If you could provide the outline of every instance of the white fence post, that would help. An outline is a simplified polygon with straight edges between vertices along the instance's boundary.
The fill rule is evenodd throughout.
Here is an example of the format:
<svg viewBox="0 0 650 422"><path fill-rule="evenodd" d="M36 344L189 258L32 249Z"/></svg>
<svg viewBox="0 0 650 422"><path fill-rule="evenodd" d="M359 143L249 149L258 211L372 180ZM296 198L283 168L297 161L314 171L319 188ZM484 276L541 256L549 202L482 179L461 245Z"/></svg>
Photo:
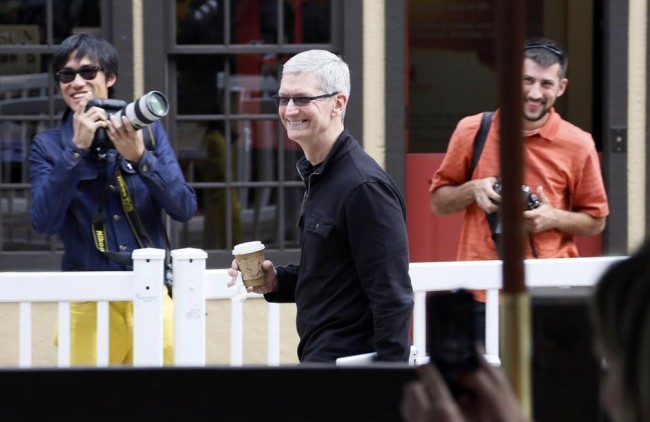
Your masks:
<svg viewBox="0 0 650 422"><path fill-rule="evenodd" d="M243 302L231 301L231 328L230 366L243 366Z"/></svg>
<svg viewBox="0 0 650 422"><path fill-rule="evenodd" d="M426 341L426 291L422 291L414 290L414 304L413 327L413 344L416 348L416 364L425 363L428 359L426 347L427 346Z"/></svg>
<svg viewBox="0 0 650 422"><path fill-rule="evenodd" d="M165 251L161 249L145 248L136 250L132 253L134 268L134 282L135 292L133 305L134 313L134 353L133 362L134 366L163 366L163 300L164 282L164 265Z"/></svg>
<svg viewBox="0 0 650 422"><path fill-rule="evenodd" d="M280 340L279 336L280 330L280 309L278 303L268 303L267 340L267 361L269 366L279 366L280 362Z"/></svg>
<svg viewBox="0 0 650 422"><path fill-rule="evenodd" d="M20 330L19 335L19 366L22 368L30 367L32 360L31 346L32 340L32 330L31 307L31 302L21 302L19 306L19 319L21 327L28 327L24 330Z"/></svg>
<svg viewBox="0 0 650 422"><path fill-rule="evenodd" d="M498 360L500 355L499 349L500 345L499 344L499 314L500 290L496 289L486 289L485 324L485 350L486 354L494 361Z"/></svg>
<svg viewBox="0 0 650 422"><path fill-rule="evenodd" d="M61 368L66 368L70 367L70 302L59 302L58 307L58 358L57 365Z"/></svg>
<svg viewBox="0 0 650 422"><path fill-rule="evenodd" d="M190 248L175 250L171 252L173 269L174 285L173 289L174 307L174 366L205 366L206 356L206 338L205 327L206 303L204 283L204 276L206 265L207 254L204 250Z"/></svg>
<svg viewBox="0 0 650 422"><path fill-rule="evenodd" d="M110 362L109 319L109 302L105 301L98 301L96 305L97 326L96 335L96 365L99 367L108 367Z"/></svg>

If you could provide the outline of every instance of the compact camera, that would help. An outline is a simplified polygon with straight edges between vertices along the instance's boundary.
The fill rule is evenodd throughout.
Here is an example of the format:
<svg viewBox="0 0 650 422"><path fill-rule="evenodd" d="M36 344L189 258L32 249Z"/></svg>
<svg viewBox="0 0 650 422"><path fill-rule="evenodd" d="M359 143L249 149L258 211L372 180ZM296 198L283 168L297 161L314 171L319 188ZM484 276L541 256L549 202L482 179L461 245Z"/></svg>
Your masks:
<svg viewBox="0 0 650 422"><path fill-rule="evenodd" d="M169 103L165 95L158 91L151 91L128 104L121 100L96 98L90 100L86 106L86 111L94 106L102 108L106 111L108 117L115 115L119 117L126 116L131 125L137 130L141 129L152 124L156 121L167 115L169 108ZM105 128L99 128L96 132L90 150L101 153L113 148L112 142L108 139Z"/></svg>
<svg viewBox="0 0 650 422"><path fill-rule="evenodd" d="M531 191L530 187L524 184L521 188L522 189L523 197L527 210L532 210L537 208L541 205L539 200L536 194ZM502 195L502 185L500 181L497 181L493 186L494 191L500 195Z"/></svg>
<svg viewBox="0 0 650 422"><path fill-rule="evenodd" d="M527 210L532 210L537 208L541 205L539 200L536 194L531 191L530 187L524 184L521 188L525 205ZM488 223L491 229L493 236L501 234L501 222L500 222L496 212L487 215ZM502 195L502 185L499 179L493 186L494 191L500 195Z"/></svg>

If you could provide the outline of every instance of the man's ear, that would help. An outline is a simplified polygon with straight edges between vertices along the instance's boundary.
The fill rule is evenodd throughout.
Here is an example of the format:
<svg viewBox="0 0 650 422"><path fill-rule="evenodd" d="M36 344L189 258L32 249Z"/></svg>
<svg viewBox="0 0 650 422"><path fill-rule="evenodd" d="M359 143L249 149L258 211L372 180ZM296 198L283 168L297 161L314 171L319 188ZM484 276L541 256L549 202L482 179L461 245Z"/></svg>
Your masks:
<svg viewBox="0 0 650 422"><path fill-rule="evenodd" d="M346 107L348 101L348 97L345 93L340 93L336 95L335 100L335 106L332 111L335 116L339 116L342 114Z"/></svg>
<svg viewBox="0 0 650 422"><path fill-rule="evenodd" d="M558 97L562 96L563 94L566 90L568 83L568 79L566 78L564 78L560 80L559 88L557 96Z"/></svg>
<svg viewBox="0 0 650 422"><path fill-rule="evenodd" d="M117 76L114 74L113 74L107 77L107 88L109 88L113 86L117 81Z"/></svg>

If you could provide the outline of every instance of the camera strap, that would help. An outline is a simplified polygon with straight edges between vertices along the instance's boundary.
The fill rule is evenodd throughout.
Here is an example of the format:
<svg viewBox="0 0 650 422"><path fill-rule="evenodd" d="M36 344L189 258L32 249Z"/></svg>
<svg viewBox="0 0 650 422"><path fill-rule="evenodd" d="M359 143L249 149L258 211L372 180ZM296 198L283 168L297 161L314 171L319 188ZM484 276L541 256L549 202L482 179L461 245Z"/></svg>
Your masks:
<svg viewBox="0 0 650 422"><path fill-rule="evenodd" d="M106 233L103 215L99 213L93 218L92 227L93 227L92 232L96 248L111 260L121 265L130 265L132 262L131 253L126 253L112 252L108 251L108 243L106 237Z"/></svg>
<svg viewBox="0 0 650 422"><path fill-rule="evenodd" d="M121 204L133 233L140 248L152 247L153 243L148 235L136 210L134 202L130 194L125 180L117 165L116 180L119 192ZM92 221L92 230L94 241L96 248L110 259L122 265L131 265L131 253L110 252L108 249L108 237L106 231L105 216L100 206ZM101 204L105 198L105 192L102 196Z"/></svg>
<svg viewBox="0 0 650 422"><path fill-rule="evenodd" d="M136 210L134 202L130 194L125 180L119 169L116 172L116 180L120 196L121 204L133 233L135 236L138 243L141 248L152 247L153 243L148 235Z"/></svg>
<svg viewBox="0 0 650 422"><path fill-rule="evenodd" d="M153 243L143 224L135 206L135 203L130 193L125 179L121 172L119 162L116 166L115 179L118 189L120 197L120 201L130 227L140 248L153 247ZM99 202L100 206L92 221L92 229L93 237L96 248L108 258L121 265L132 265L132 260L131 253L121 252L110 252L108 249L108 240L105 223L105 216L101 208L101 204L105 202L106 191L103 189L102 197ZM167 231L163 228L166 245L166 256L165 261L166 267L165 282L171 297L171 263L170 244ZM143 133L145 140L145 146L152 151L155 146L155 142L152 129L148 126L148 131ZM100 173L105 174L105 170Z"/></svg>
<svg viewBox="0 0 650 422"><path fill-rule="evenodd" d="M170 288L169 292L171 297L171 286L172 282L171 271L171 245L167 231L165 227L162 229L165 241L166 255L166 267L168 274L166 274L165 281ZM152 127L151 125L148 125L145 132L143 132L144 143L146 148L153 153L155 149L156 143Z"/></svg>
<svg viewBox="0 0 650 422"><path fill-rule="evenodd" d="M471 178L481 155L489 130L494 112L489 111L483 113L480 126L475 136L473 147L472 164L470 174L470 178ZM492 233L492 238L494 242L499 258L502 259L502 249L500 239L500 230L495 230L499 226L498 215L495 211L494 213L486 213L487 220ZM539 258L531 235L532 234L528 233L529 244L531 248L532 254L535 258Z"/></svg>

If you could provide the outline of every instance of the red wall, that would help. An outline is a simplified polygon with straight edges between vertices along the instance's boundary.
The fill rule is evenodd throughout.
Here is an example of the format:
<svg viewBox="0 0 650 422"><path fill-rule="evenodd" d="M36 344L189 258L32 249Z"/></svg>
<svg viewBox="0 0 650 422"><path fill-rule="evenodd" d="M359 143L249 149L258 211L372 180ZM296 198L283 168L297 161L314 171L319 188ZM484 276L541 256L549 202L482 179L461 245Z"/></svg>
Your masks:
<svg viewBox="0 0 650 422"><path fill-rule="evenodd" d="M463 213L440 217L435 216L429 206L429 187L432 176L442 161L445 153L407 153L406 177L407 227L409 237L410 257L410 262L447 261L455 260ZM600 256L602 252L602 235L590 237L578 237L577 241L581 256Z"/></svg>

